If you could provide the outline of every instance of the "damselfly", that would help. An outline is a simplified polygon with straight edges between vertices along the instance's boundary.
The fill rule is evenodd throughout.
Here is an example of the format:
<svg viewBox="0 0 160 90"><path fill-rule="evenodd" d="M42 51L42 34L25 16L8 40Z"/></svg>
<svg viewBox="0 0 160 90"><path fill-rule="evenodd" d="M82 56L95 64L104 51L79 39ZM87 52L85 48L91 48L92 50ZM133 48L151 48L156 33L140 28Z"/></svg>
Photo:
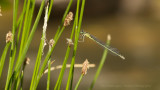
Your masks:
<svg viewBox="0 0 160 90"><path fill-rule="evenodd" d="M125 57L123 56L117 51L113 48L108 45L107 45L99 40L95 37L87 32L84 32L83 30L80 32L81 34L84 42L84 36L85 36L96 42L96 43L109 50L109 51L123 59L125 59Z"/></svg>

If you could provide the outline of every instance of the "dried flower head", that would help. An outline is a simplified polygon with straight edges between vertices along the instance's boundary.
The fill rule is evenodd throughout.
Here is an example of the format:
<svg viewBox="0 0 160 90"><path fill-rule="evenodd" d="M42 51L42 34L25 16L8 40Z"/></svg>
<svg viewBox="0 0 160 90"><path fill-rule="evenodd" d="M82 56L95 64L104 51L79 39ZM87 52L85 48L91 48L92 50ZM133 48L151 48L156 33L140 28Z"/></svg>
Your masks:
<svg viewBox="0 0 160 90"><path fill-rule="evenodd" d="M0 8L0 16L2 16L1 9L1 5Z"/></svg>
<svg viewBox="0 0 160 90"><path fill-rule="evenodd" d="M66 17L64 21L64 26L66 26L70 25L70 23L73 19L73 14L74 13L70 12L69 13Z"/></svg>
<svg viewBox="0 0 160 90"><path fill-rule="evenodd" d="M73 41L71 40L73 39L66 38L68 46L69 45L70 46L74 45Z"/></svg>
<svg viewBox="0 0 160 90"><path fill-rule="evenodd" d="M27 57L25 58L25 62L23 63L28 64L30 63L30 59L31 58Z"/></svg>
<svg viewBox="0 0 160 90"><path fill-rule="evenodd" d="M49 42L49 47L53 47L53 44L55 44L55 42L52 38Z"/></svg>
<svg viewBox="0 0 160 90"><path fill-rule="evenodd" d="M13 35L10 30L6 35L6 43L11 42L12 42L13 38Z"/></svg>
<svg viewBox="0 0 160 90"><path fill-rule="evenodd" d="M86 59L83 64L82 70L82 74L85 75L87 74L87 69L89 69L89 65L88 67L89 63L87 59Z"/></svg>
<svg viewBox="0 0 160 90"><path fill-rule="evenodd" d="M107 40L111 41L109 40L111 40L111 35L109 33L107 36Z"/></svg>

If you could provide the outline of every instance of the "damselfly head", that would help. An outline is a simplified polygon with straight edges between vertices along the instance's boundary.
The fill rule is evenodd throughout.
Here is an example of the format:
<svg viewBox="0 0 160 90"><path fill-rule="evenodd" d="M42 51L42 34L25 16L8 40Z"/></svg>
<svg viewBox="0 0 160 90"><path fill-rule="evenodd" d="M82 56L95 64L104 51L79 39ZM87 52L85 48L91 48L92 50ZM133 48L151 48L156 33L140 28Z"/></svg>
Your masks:
<svg viewBox="0 0 160 90"><path fill-rule="evenodd" d="M86 32L82 29L80 33L80 34L84 36L87 32Z"/></svg>
<svg viewBox="0 0 160 90"><path fill-rule="evenodd" d="M83 28L80 33L81 34L85 33L84 32Z"/></svg>

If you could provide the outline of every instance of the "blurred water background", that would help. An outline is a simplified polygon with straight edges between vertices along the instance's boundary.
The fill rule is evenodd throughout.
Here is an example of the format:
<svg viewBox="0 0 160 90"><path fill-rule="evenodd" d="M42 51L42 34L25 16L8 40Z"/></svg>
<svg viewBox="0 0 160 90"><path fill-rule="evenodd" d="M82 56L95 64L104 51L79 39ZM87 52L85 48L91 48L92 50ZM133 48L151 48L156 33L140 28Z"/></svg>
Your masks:
<svg viewBox="0 0 160 90"><path fill-rule="evenodd" d="M122 59L109 53L103 68L93 90L160 90L160 38L160 0L86 0L84 16L82 25L82 29L83 29L101 40L105 42L109 33L112 37L111 42L111 46L117 48L120 52L120 53L126 57L126 60L122 60ZM92 81L98 65L100 61L104 49L91 40L85 37L85 42L78 44L78 49L76 57L76 63L82 63L87 58L89 62L97 65L95 68L89 68L87 75L83 79L80 85L79 90L87 90ZM43 20L44 14L43 14L35 35L28 52L27 55L31 60L30 64L26 68L24 79L24 90L29 90L29 88L32 76L36 58L41 37L43 24ZM12 0L1 0L0 3L3 15L0 19L0 56L2 52L5 45L5 36L8 31L12 29L12 18L13 12L12 7L13 3ZM69 0L54 0L53 10L48 23L47 36L48 40L54 37L55 32L60 24L62 17ZM66 42L66 38L69 38L70 36L72 26L68 26L64 31L57 45L55 50L52 55L52 60L56 60L52 66L54 66L62 64L65 54L67 46ZM7 75L9 58L7 58L5 63L5 67L2 74L2 78L0 80L0 90L4 90ZM51 90L53 85L56 83L60 70L56 70L51 72ZM37 89L38 90L46 90L46 85L47 75L44 75L41 80ZM66 69L62 84L61 90L64 90L66 85L69 69ZM75 85L81 73L81 69L75 67L74 86ZM41 0L37 0L34 16L35 18L39 9L40 4ZM76 6L76 0L72 6L71 11L75 12ZM21 11L23 2L20 2L19 10ZM46 53L48 49L46 46L44 53ZM68 63L70 63L72 58L69 58ZM71 57L72 52L70 56Z"/></svg>

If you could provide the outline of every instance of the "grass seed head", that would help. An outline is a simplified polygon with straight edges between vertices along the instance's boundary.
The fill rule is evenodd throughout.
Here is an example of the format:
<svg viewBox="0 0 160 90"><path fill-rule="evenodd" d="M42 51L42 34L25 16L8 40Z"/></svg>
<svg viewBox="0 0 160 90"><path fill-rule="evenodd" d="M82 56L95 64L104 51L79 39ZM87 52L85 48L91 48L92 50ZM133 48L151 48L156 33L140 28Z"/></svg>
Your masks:
<svg viewBox="0 0 160 90"><path fill-rule="evenodd" d="M14 41L13 40L13 35L10 30L6 35L6 43Z"/></svg>
<svg viewBox="0 0 160 90"><path fill-rule="evenodd" d="M70 12L69 13L66 17L64 21L64 26L66 26L70 25L70 23L73 19L73 14L74 13Z"/></svg>
<svg viewBox="0 0 160 90"><path fill-rule="evenodd" d="M70 47L75 44L73 43L72 39L66 38L67 42L67 43Z"/></svg>
<svg viewBox="0 0 160 90"><path fill-rule="evenodd" d="M89 69L89 65L88 67L89 63L87 59L86 59L83 64L82 70L82 74L85 75L87 74L87 69Z"/></svg>
<svg viewBox="0 0 160 90"><path fill-rule="evenodd" d="M54 47L52 46L56 43L55 42L52 38L49 42L49 47Z"/></svg>

